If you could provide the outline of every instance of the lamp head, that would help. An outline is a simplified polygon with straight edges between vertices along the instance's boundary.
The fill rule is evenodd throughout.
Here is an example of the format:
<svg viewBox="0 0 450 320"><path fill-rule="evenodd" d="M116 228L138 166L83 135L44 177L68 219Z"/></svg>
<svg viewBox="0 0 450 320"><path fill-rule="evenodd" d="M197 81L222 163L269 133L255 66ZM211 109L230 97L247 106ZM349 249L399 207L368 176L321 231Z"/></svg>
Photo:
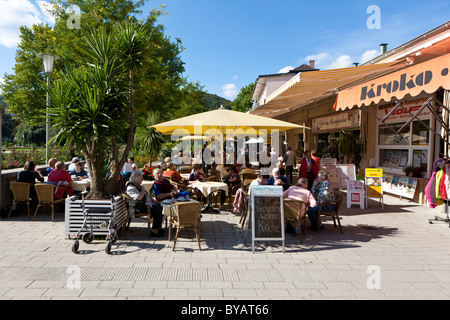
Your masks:
<svg viewBox="0 0 450 320"><path fill-rule="evenodd" d="M51 75L53 71L53 67L54 61L58 60L60 58L57 56L52 54L48 54L44 53L45 54L37 54L38 58L39 56L43 61L44 65L44 69L45 73L49 76Z"/></svg>

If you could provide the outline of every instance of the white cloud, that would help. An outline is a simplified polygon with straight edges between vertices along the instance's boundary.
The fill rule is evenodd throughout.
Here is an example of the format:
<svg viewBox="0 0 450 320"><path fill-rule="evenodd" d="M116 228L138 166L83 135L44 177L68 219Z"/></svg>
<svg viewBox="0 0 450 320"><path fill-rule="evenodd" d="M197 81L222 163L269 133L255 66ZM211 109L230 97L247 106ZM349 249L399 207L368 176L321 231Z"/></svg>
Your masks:
<svg viewBox="0 0 450 320"><path fill-rule="evenodd" d="M291 66L287 66L283 68L278 71L278 73L286 73L290 71L291 70L295 69L295 68Z"/></svg>
<svg viewBox="0 0 450 320"><path fill-rule="evenodd" d="M0 0L0 44L11 48L16 46L20 40L20 26L25 26L30 27L34 24L45 23L54 23L54 21L47 13L43 6L45 2L40 0L35 3L29 0Z"/></svg>
<svg viewBox="0 0 450 320"><path fill-rule="evenodd" d="M352 65L352 58L348 55L341 55L329 64L326 68L327 69L335 69L351 67Z"/></svg>
<svg viewBox="0 0 450 320"><path fill-rule="evenodd" d="M230 84L224 84L226 85L222 86L222 91L224 96L229 99L235 99L237 95L237 88L236 84L228 83Z"/></svg>
<svg viewBox="0 0 450 320"><path fill-rule="evenodd" d="M360 64L364 63L370 60L371 60L379 55L379 50L366 50L361 56L360 60Z"/></svg>

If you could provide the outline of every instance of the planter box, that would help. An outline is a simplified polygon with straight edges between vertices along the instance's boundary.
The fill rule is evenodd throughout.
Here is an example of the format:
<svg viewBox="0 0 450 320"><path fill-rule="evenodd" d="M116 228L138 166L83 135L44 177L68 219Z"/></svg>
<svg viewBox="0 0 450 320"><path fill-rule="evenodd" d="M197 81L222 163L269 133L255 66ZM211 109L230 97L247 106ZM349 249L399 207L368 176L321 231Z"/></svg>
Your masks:
<svg viewBox="0 0 450 320"><path fill-rule="evenodd" d="M83 225L84 217L82 209L82 201L78 200L72 201L73 198L67 198L65 204L65 235L66 239L70 239L76 235ZM121 196L117 196L115 199L115 212L113 218L117 229L125 226L127 222L127 215L126 204ZM85 200L85 209L98 209L100 212L105 211L109 212L111 208L111 200ZM100 226L103 221L107 221L109 214L105 213L103 219L101 214L95 214L100 217L97 221L89 222L90 225ZM108 232L108 228L96 228L94 231L94 235L107 236Z"/></svg>

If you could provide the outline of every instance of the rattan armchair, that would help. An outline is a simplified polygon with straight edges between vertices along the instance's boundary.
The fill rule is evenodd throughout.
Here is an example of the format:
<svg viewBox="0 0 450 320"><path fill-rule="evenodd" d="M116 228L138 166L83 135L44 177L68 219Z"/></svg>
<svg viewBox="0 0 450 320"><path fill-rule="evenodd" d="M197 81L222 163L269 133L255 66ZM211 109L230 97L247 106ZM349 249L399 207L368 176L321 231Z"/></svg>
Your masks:
<svg viewBox="0 0 450 320"><path fill-rule="evenodd" d="M31 183L22 182L18 182L12 181L14 182L10 182L10 188L13 194L14 199L10 210L7 218L9 218L11 214L14 207L15 206L16 206L20 203L24 203L28 206L27 207L28 218L30 218L30 189L32 185Z"/></svg>
<svg viewBox="0 0 450 320"><path fill-rule="evenodd" d="M153 218L151 214L151 210L150 206L146 205L146 211L142 212L139 211L135 209L135 211L134 216L138 218L143 219L147 221L147 234L150 239L151 235L151 225ZM122 197L125 202L126 206L127 216L128 223L125 229L128 230L130 226L131 222L131 219L129 211L129 207L130 207L129 203L132 199L127 195L124 193L122 193Z"/></svg>
<svg viewBox="0 0 450 320"><path fill-rule="evenodd" d="M336 229L336 221L337 221L341 233L343 233L342 226L341 228L340 218L338 213L344 201L345 196L341 194L336 196L336 199L334 207L334 211L322 211L322 207L325 205L330 205L330 203L326 202L322 202L319 207L318 215L317 231L319 231L321 219L321 216L331 216L333 219L334 226Z"/></svg>
<svg viewBox="0 0 450 320"><path fill-rule="evenodd" d="M64 198L59 199L55 200L55 190L56 186L52 184L42 183L36 183L35 186L36 192L38 199L38 204L34 213L32 221L34 221L36 215L40 207L44 206L44 212L46 206L49 204L52 210L52 222L54 222L54 205L64 203L66 199Z"/></svg>
<svg viewBox="0 0 450 320"><path fill-rule="evenodd" d="M305 219L307 207L306 203L302 201L298 200L288 199L284 199L283 201L284 217L285 221L290 222L296 223L298 227L299 237L301 243L302 241L302 232L304 236L305 231L306 219Z"/></svg>
<svg viewBox="0 0 450 320"><path fill-rule="evenodd" d="M172 225L176 226L177 228L173 246L173 250L174 252L178 237L181 228L190 228L195 232L199 249L201 252L200 239L201 207L200 202L192 201L187 202L179 202L172 205L170 209L169 238L169 242L171 238L171 233Z"/></svg>

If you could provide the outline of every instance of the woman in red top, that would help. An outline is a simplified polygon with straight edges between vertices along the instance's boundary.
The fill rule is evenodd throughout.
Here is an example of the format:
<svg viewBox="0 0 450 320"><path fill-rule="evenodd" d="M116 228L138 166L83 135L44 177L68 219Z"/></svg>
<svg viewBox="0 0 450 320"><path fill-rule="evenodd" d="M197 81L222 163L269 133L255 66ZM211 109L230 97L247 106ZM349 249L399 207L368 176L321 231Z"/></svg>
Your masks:
<svg viewBox="0 0 450 320"><path fill-rule="evenodd" d="M51 183L57 185L57 189L55 195L55 199L59 199L63 197L64 193L67 191L70 197L73 195L73 190L72 188L73 182L69 173L65 170L65 166L64 162L56 162L55 169L50 172L48 176L48 183Z"/></svg>
<svg viewBox="0 0 450 320"><path fill-rule="evenodd" d="M311 190L313 184L315 179L317 178L319 172L319 168L315 161L311 158L311 153L308 149L306 152L305 150L305 156L302 160L302 161L299 172L299 179L304 178L308 179L308 190Z"/></svg>

